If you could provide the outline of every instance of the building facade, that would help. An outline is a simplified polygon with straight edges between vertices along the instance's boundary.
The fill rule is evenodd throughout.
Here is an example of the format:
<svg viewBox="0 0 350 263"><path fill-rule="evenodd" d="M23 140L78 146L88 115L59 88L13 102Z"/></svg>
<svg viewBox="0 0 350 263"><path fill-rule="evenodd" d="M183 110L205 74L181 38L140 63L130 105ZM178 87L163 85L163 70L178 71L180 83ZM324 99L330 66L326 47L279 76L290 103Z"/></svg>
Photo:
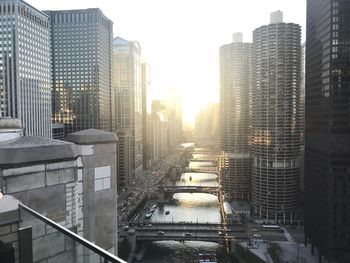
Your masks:
<svg viewBox="0 0 350 263"><path fill-rule="evenodd" d="M281 11L271 13L271 23L258 28L253 32L254 60L255 83L252 92L252 154L253 158L252 171L252 203L255 214L259 217L271 222L293 222L296 216L300 198L300 177L301 171L300 154L301 142L300 138L301 128L300 120L301 42L301 29L299 25L292 23L283 23Z"/></svg>
<svg viewBox="0 0 350 263"><path fill-rule="evenodd" d="M128 41L119 37L116 37L113 42L113 58L115 65L116 95L118 129L129 129L131 133L131 164L133 175L137 178L142 174L143 168L143 154L142 109L141 69L141 63L140 59L141 53L141 49L139 43L134 41Z"/></svg>
<svg viewBox="0 0 350 263"><path fill-rule="evenodd" d="M196 115L195 122L195 139L196 145L204 146L208 147L217 148L219 139L219 115L220 107L219 103L211 103L204 108Z"/></svg>
<svg viewBox="0 0 350 263"><path fill-rule="evenodd" d="M220 49L220 133L221 155L219 159L219 171L220 179L226 195L230 198L239 199L250 199L250 177L251 161L249 149L249 140L250 130L249 126L250 98L250 94L252 82L252 59L253 47L251 43L242 43L242 33L237 33L233 35L233 42L229 44L223 45Z"/></svg>
<svg viewBox="0 0 350 263"><path fill-rule="evenodd" d="M150 67L147 63L143 62L142 64L141 62L141 76L142 98L142 120L143 148L143 167L146 168L150 165L149 164L150 159L148 155L148 149L149 145L147 143L147 130L148 132L147 125L148 125L147 118L148 120L147 113L147 93L151 82L150 73Z"/></svg>
<svg viewBox="0 0 350 263"><path fill-rule="evenodd" d="M65 130L64 132L65 136L70 133L90 128L94 128L109 131L116 131L115 117L114 90L112 80L112 54L113 22L106 17L100 10L96 9L69 10L59 11L46 11L50 18L51 60L51 68L52 76L51 80L52 90L52 120L54 124L59 123L64 124Z"/></svg>
<svg viewBox="0 0 350 263"><path fill-rule="evenodd" d="M10 117L20 119L23 127L25 135L38 135L47 137L51 137L51 104L50 81L50 55L49 20L48 16L25 2L18 0L6 1L0 0L0 19L1 23L0 42L0 117Z"/></svg>
<svg viewBox="0 0 350 263"><path fill-rule="evenodd" d="M306 125L305 134L305 235L327 260L327 262L350 262L350 128L350 75L349 71L350 59L350 2L345 0L307 0L306 67L305 121Z"/></svg>

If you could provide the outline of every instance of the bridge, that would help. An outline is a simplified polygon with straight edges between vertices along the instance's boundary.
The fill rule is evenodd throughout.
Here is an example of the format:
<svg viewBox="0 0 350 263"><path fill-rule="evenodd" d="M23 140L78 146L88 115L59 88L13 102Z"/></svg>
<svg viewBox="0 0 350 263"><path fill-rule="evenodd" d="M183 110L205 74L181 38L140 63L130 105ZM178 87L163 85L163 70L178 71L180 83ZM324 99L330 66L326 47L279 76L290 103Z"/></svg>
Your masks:
<svg viewBox="0 0 350 263"><path fill-rule="evenodd" d="M158 192L163 193L199 193L216 194L216 195L220 193L220 188L217 186L166 186L162 187L158 187Z"/></svg>
<svg viewBox="0 0 350 263"><path fill-rule="evenodd" d="M136 241L159 241L163 240L186 241L204 241L222 243L228 241L243 241L248 239L247 228L239 225L233 225L209 223L200 223L178 222L174 223L168 222L159 222L150 224L138 223L131 223L129 230L121 230L118 237L126 237L135 236Z"/></svg>
<svg viewBox="0 0 350 263"><path fill-rule="evenodd" d="M209 166L208 167L186 168L185 171L186 172L205 173L212 173L217 174L217 169L218 168Z"/></svg>

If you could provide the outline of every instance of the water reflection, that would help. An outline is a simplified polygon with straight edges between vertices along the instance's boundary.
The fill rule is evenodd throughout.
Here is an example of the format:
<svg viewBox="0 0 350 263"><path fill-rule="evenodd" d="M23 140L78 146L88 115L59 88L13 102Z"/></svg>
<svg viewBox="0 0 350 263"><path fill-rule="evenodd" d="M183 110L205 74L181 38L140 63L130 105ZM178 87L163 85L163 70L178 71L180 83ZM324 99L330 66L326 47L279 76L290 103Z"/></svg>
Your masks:
<svg viewBox="0 0 350 263"><path fill-rule="evenodd" d="M149 222L159 222L163 221L170 222L181 222L217 223L221 222L221 217L219 209L218 197L214 195L201 193L178 193L173 195L173 197L168 203L159 204L152 216ZM163 241L161 242L152 242L147 250L144 260L141 262L150 263L155 263L172 262L176 263L191 262L198 262L198 253L214 253L219 254L223 246L216 243L194 241L182 243L171 241ZM184 173L176 183L177 186L218 186L217 175L209 173ZM190 162L189 168L208 167L215 165L211 162Z"/></svg>

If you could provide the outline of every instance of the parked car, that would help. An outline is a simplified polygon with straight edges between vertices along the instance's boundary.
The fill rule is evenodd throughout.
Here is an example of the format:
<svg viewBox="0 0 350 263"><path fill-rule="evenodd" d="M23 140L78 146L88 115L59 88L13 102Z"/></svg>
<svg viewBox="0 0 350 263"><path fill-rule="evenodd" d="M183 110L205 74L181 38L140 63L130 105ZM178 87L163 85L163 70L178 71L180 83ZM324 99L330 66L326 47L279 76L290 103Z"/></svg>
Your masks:
<svg viewBox="0 0 350 263"><path fill-rule="evenodd" d="M184 236L192 236L192 234L188 232L184 233Z"/></svg>
<svg viewBox="0 0 350 263"><path fill-rule="evenodd" d="M163 231L159 231L158 230L157 235L164 235L166 233Z"/></svg>

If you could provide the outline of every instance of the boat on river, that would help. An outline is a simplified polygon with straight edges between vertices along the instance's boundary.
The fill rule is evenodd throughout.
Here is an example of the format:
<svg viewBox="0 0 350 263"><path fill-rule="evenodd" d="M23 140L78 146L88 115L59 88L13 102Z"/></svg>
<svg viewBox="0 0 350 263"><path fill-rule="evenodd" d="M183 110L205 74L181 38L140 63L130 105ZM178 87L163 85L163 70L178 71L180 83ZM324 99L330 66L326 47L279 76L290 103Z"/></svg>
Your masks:
<svg viewBox="0 0 350 263"><path fill-rule="evenodd" d="M152 216L153 213L152 212L148 212L147 214L146 212L145 218L148 219Z"/></svg>

